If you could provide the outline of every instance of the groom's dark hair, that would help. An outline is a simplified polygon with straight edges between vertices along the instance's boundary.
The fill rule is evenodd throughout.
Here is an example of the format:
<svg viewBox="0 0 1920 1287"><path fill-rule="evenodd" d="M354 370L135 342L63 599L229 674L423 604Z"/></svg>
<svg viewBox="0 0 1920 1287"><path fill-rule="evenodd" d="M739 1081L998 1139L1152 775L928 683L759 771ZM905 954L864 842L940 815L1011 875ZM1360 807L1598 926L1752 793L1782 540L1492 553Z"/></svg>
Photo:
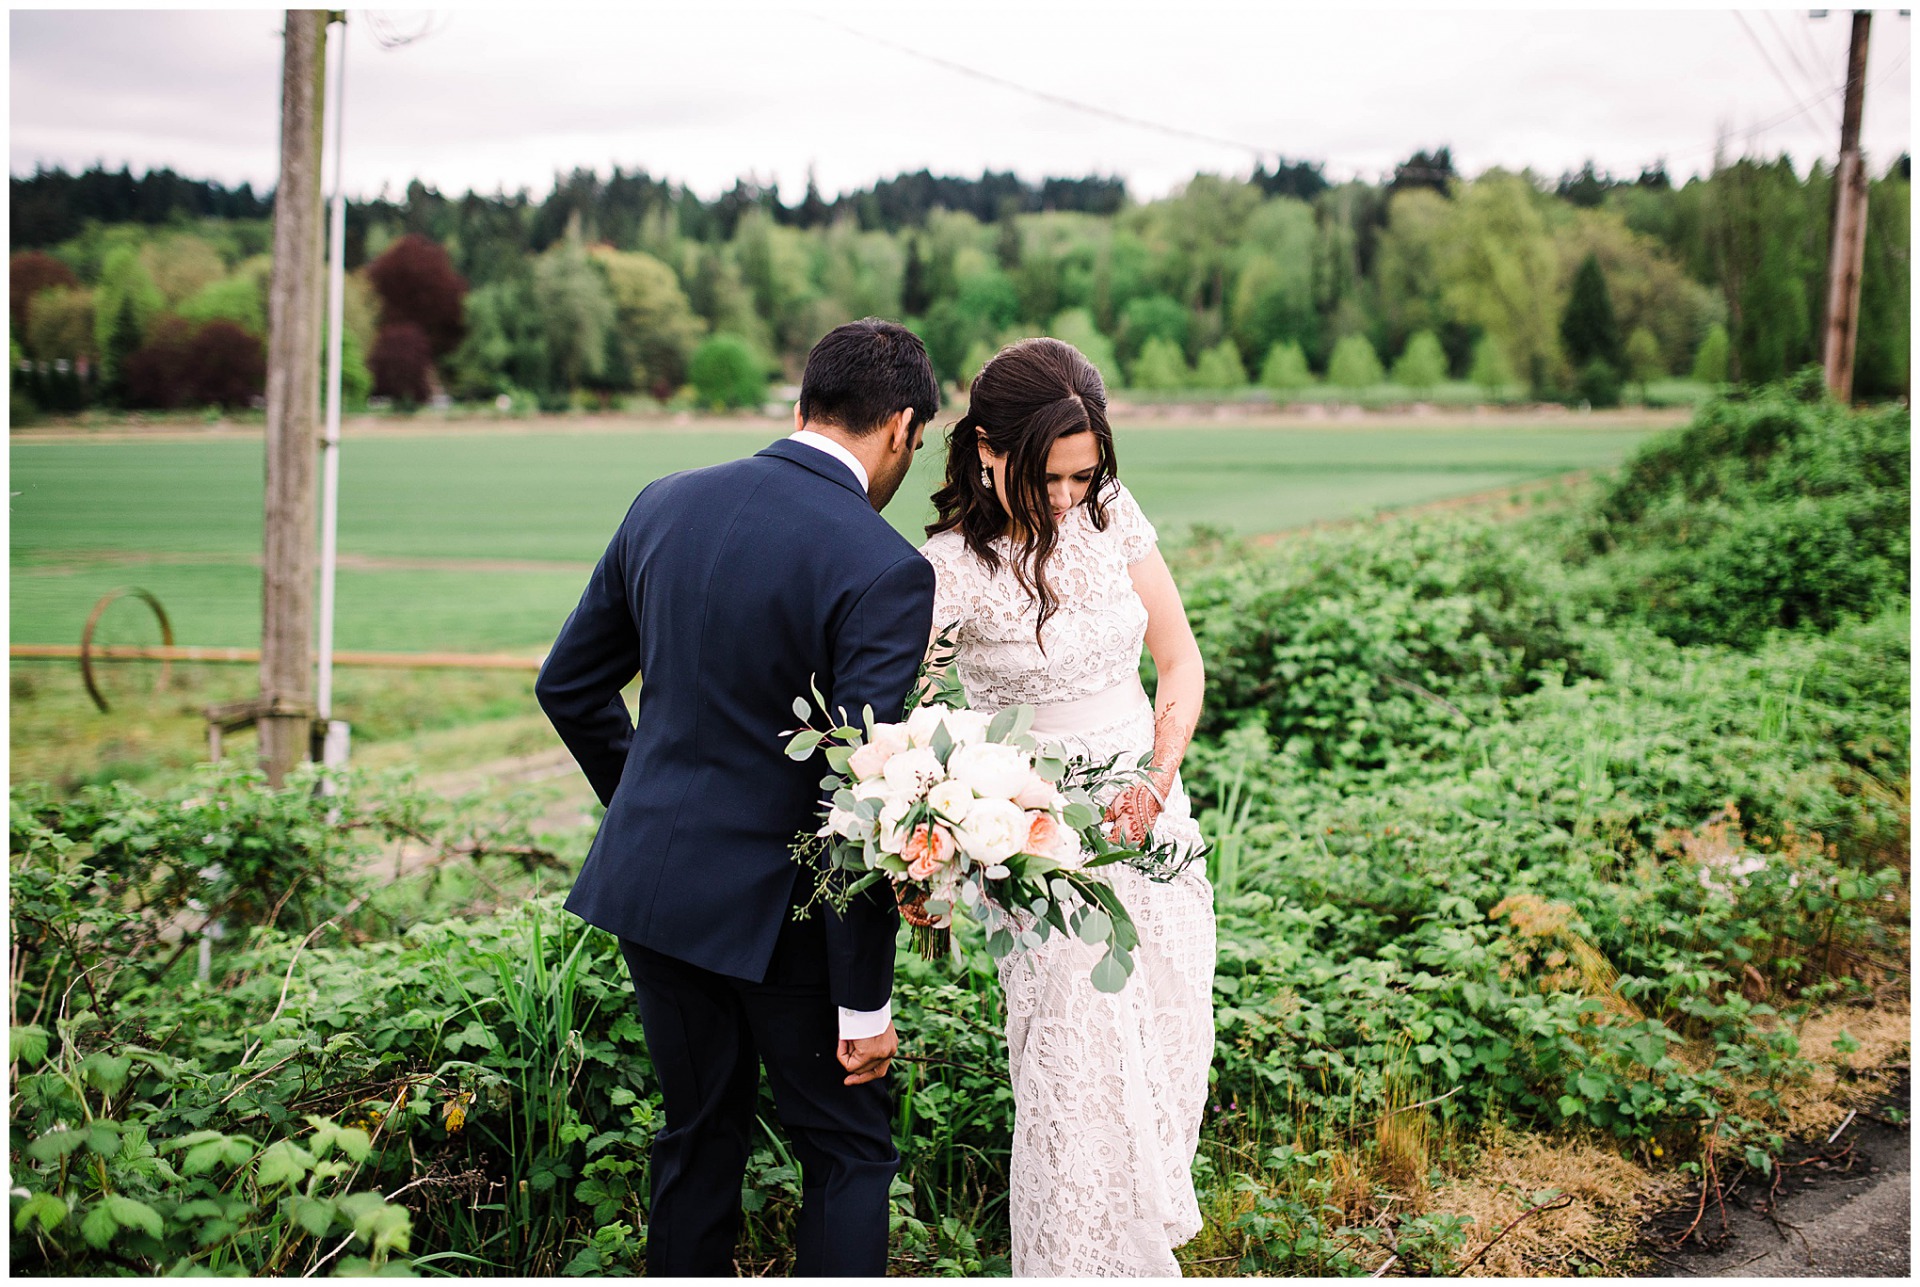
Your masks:
<svg viewBox="0 0 1920 1287"><path fill-rule="evenodd" d="M911 430L929 421L939 408L939 388L924 344L914 333L900 325L873 316L836 327L812 347L804 370L798 404L802 420L829 423L856 437L869 433L905 408L913 408Z"/></svg>

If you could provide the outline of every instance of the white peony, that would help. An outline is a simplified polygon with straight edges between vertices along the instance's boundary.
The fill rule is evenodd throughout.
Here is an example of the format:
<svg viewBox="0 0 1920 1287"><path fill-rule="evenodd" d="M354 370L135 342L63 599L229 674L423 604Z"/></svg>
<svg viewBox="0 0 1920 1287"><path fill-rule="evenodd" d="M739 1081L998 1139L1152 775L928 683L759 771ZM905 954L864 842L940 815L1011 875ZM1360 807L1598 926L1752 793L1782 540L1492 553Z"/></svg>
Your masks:
<svg viewBox="0 0 1920 1287"><path fill-rule="evenodd" d="M1055 860L1061 869L1070 870L1082 869L1089 855L1078 832L1069 827L1061 826L1056 843L1048 856Z"/></svg>
<svg viewBox="0 0 1920 1287"><path fill-rule="evenodd" d="M1028 779L1012 797L1014 802L1027 809L1055 811L1064 806L1064 798L1053 785L1035 773L1030 772Z"/></svg>
<svg viewBox="0 0 1920 1287"><path fill-rule="evenodd" d="M833 835L852 841L862 840L868 832L869 824L856 813L836 806L830 809L825 824L818 834L823 837Z"/></svg>
<svg viewBox="0 0 1920 1287"><path fill-rule="evenodd" d="M974 795L971 789L963 783L952 779L936 784L928 793L927 802L948 820L956 824L964 820L974 801Z"/></svg>
<svg viewBox="0 0 1920 1287"><path fill-rule="evenodd" d="M937 758L932 751L923 747L914 747L893 756L887 763L883 776L890 796L918 799L930 787L946 776Z"/></svg>
<svg viewBox="0 0 1920 1287"><path fill-rule="evenodd" d="M956 744L978 742L984 739L992 717L986 713L968 709L952 709L945 711L942 721Z"/></svg>
<svg viewBox="0 0 1920 1287"><path fill-rule="evenodd" d="M896 855L902 852L907 838L907 832L903 825L906 816L914 806L909 800L890 800L879 816L879 844L881 849Z"/></svg>
<svg viewBox="0 0 1920 1287"><path fill-rule="evenodd" d="M997 864L1021 851L1028 837L1030 826L1026 812L1005 799L986 798L975 801L957 832L962 849L979 864Z"/></svg>
<svg viewBox="0 0 1920 1287"><path fill-rule="evenodd" d="M989 742L979 742L957 748L948 761L947 772L951 778L963 782L981 797L1007 801L1026 787L1033 774L1026 753L1014 746Z"/></svg>
<svg viewBox="0 0 1920 1287"><path fill-rule="evenodd" d="M911 713L903 726L910 746L920 748L930 747L934 731L948 712L946 708L938 705L920 707Z"/></svg>

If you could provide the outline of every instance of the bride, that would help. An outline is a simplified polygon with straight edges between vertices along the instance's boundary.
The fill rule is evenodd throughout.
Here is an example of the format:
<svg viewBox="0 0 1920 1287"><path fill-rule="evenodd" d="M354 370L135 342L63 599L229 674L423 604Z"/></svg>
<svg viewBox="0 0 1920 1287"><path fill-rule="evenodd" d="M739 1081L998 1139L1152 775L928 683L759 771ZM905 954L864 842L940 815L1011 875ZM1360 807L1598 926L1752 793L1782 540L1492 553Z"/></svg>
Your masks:
<svg viewBox="0 0 1920 1287"><path fill-rule="evenodd" d="M1201 842L1178 771L1197 721L1204 687L1203 662L1151 524L1119 480L1102 379L1077 349L1043 337L1003 348L975 377L968 411L951 432L945 485L932 497L938 513L922 552L937 572L934 629L952 628L958 674L973 708L990 711L1025 702L1036 707L1034 733L1095 759L1152 752L1150 777L1106 803L1116 840ZM1116 865L1105 869L1140 931L1133 974L1120 993L1099 993L1089 979L1099 951L1062 934L1001 961L1015 1116L1011 1169L1012 1272L1016 1276L1172 1276L1180 1272L1172 1250L1199 1231L1201 1220L1191 1178L1213 1047L1211 989L1216 943L1210 886L1193 866L1168 883ZM1156 696L1151 703L1137 677L1143 640L1156 665Z"/></svg>

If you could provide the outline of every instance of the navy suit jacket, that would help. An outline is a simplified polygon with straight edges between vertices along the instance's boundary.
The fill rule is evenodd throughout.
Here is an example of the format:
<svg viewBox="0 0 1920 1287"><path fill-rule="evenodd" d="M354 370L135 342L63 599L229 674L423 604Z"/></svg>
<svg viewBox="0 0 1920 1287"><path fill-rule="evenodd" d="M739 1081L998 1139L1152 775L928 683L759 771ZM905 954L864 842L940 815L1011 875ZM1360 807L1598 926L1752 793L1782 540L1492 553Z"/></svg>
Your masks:
<svg viewBox="0 0 1920 1287"><path fill-rule="evenodd" d="M607 810L565 907L587 922L671 957L732 977L762 982L802 871L791 855L797 836L817 830L824 760L790 761L780 733L797 725L792 702L815 682L833 710L847 709L856 725L866 705L880 722L898 720L930 637L935 574L926 560L875 511L846 465L810 446L782 439L752 457L660 478L637 496L545 661L535 687L542 706ZM873 1011L890 1001L897 911L885 882L877 882L842 916L823 908L831 998L840 1007ZM638 673L642 680L636 720L630 720L619 692Z"/></svg>

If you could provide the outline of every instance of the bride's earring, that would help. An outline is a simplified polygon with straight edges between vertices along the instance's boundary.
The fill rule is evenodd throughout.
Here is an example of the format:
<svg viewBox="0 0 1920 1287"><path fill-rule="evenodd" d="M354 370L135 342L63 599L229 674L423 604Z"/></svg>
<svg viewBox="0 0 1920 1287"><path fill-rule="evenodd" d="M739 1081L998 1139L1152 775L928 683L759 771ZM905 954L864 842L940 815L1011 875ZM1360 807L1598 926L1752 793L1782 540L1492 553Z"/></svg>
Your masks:
<svg viewBox="0 0 1920 1287"><path fill-rule="evenodd" d="M992 477L989 467L983 464L981 467L980 477L982 488L990 492L993 490Z"/></svg>

